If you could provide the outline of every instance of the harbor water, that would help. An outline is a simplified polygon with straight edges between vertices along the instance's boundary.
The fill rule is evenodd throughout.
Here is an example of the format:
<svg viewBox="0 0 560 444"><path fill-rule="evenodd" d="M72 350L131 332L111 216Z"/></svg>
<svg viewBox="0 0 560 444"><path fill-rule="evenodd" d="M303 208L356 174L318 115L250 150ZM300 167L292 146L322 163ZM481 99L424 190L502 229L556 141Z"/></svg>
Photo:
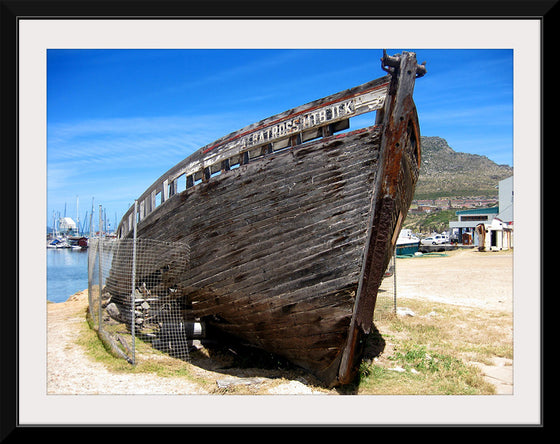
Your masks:
<svg viewBox="0 0 560 444"><path fill-rule="evenodd" d="M64 302L71 296L77 292L87 289L88 285L88 249L69 249L65 248L53 249L48 248L46 252L47 261L47 300L51 302Z"/></svg>

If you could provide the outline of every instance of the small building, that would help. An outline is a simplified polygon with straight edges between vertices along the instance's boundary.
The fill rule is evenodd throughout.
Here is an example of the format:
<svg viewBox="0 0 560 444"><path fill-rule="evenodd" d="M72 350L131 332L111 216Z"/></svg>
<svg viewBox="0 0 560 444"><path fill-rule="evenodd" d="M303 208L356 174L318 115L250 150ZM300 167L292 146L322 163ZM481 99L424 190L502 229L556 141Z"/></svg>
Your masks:
<svg viewBox="0 0 560 444"><path fill-rule="evenodd" d="M67 235L77 235L78 233L77 226L73 219L69 217L63 217L59 219L58 224L58 230L60 234Z"/></svg>
<svg viewBox="0 0 560 444"><path fill-rule="evenodd" d="M477 245L477 236L476 227L480 224L490 224L494 218L499 214L499 207L491 207L489 208L480 208L457 211L458 221L450 221L449 226L452 238L457 242L467 245Z"/></svg>
<svg viewBox="0 0 560 444"><path fill-rule="evenodd" d="M434 205L442 209L448 209L451 207L451 203L450 199L442 198L441 199L437 199L434 201Z"/></svg>
<svg viewBox="0 0 560 444"><path fill-rule="evenodd" d="M491 224L480 224L476 226L477 240L477 244L479 251L492 251L507 250L511 248L513 239L512 234L513 230L511 226L497 218L494 218Z"/></svg>
<svg viewBox="0 0 560 444"><path fill-rule="evenodd" d="M436 210L438 208L433 205L429 205L423 204L422 205L418 205L417 210L417 212L420 212L429 213Z"/></svg>
<svg viewBox="0 0 560 444"><path fill-rule="evenodd" d="M491 249L504 249L513 247L513 176L511 176L499 182L499 206L484 208L476 208L457 211L458 221L449 221L450 232L455 241L468 245L476 245L480 248Z"/></svg>

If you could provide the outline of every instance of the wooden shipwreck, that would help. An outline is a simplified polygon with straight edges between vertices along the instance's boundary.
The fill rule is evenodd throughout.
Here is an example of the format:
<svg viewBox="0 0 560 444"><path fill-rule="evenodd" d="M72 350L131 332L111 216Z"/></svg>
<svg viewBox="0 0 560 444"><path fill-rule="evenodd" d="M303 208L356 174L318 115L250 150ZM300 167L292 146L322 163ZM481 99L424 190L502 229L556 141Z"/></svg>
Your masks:
<svg viewBox="0 0 560 444"><path fill-rule="evenodd" d="M118 228L118 238L132 238L137 219L137 238L181 243L189 246L188 259L165 262L165 251L159 253L158 268L180 267L181 272L164 281L168 295L182 302L186 315L272 353L282 356L311 372L329 386L352 382L359 364L363 340L372 327L377 291L394 250L397 237L413 196L420 165L420 133L413 96L414 80L426 72L424 65L418 65L415 54L410 52L389 56L384 52L381 65L388 74L381 78L298 107L255 123L205 146L169 170L139 197L136 216L133 207L125 214ZM377 110L371 127L336 134L349 128L349 118ZM111 294L130 294L129 287L119 288L118 279L108 279ZM177 192L180 181L184 181L184 191Z"/></svg>

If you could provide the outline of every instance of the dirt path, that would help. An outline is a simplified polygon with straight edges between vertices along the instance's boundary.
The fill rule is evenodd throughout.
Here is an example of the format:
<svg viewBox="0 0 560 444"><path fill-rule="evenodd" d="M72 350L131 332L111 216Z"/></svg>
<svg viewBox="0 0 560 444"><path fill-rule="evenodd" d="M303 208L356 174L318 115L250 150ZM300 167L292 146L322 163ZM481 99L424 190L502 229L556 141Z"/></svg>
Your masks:
<svg viewBox="0 0 560 444"><path fill-rule="evenodd" d="M163 378L148 374L117 374L109 372L105 366L88 357L82 347L75 345L75 339L81 330L87 305L87 290L73 296L64 303L48 304L48 349L47 354L48 394L125 394L129 393L140 394L199 394L207 392L195 384L182 378Z"/></svg>

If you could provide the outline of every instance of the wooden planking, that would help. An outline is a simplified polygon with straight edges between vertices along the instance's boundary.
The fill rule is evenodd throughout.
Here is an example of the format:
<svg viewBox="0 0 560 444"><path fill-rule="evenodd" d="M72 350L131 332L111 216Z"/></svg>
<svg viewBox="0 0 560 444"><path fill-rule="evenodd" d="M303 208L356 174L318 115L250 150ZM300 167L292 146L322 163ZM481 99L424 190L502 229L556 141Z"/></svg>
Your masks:
<svg viewBox="0 0 560 444"><path fill-rule="evenodd" d="M334 176L337 172L337 158L328 163L322 162L314 167L310 166L295 172L291 170L287 171L280 168L270 169L267 162L276 162L276 155L257 163L259 169L254 171L255 163L227 173L227 180L214 181L191 190L181 196L182 200L207 200L210 193L224 193L223 188L232 186L236 187L234 198L228 199L227 208L213 206L211 201L206 201L206 212L190 213L183 210L180 202L174 201L175 208L167 208L162 212L157 212L152 214L141 223L146 227L150 224L160 224L162 217L172 217L187 219L192 235L200 228L207 234L212 228L207 219L214 217L213 213L219 213L221 218L242 223L241 217L246 217L248 215L240 212L249 200L255 205L259 202L264 205L291 204L293 208L297 208L298 202L291 198L287 201L282 202L281 192L274 195L266 195L259 189L251 184L254 180L253 175L264 171L267 175L268 186L276 188L282 186L290 187L294 184L308 185L307 191L318 192L318 187L312 182L315 178L319 181L323 180L321 174ZM358 161L353 165L349 165L349 171L346 176L340 176L343 178L356 176L355 170L368 166L362 161ZM286 183L287 175L292 179L294 183ZM295 154L300 151L307 152L302 148L294 150ZM198 225L197 216L203 223ZM177 235L184 236L180 229ZM167 238L168 233L162 233L162 236ZM221 223L221 219L216 219L216 223ZM293 167L288 163L286 167ZM333 167L335 171L328 170ZM170 205L171 201L165 204Z"/></svg>
<svg viewBox="0 0 560 444"><path fill-rule="evenodd" d="M201 236L207 239L214 239L207 244L211 251L205 255L210 256L223 248L222 239L226 244L229 239L223 239L224 234L228 236L234 236L236 240L236 249L240 250L253 241L264 241L273 234L265 230L273 229L285 231L285 226L278 226L276 219L279 213L283 214L285 218L292 217L292 226L296 223L296 219L302 216L302 202L296 198L284 199L265 194L256 186L249 187L251 179L240 186L236 186L233 197L227 199L227 206L235 206L234 214L230 211L222 211L223 207L214 205L209 201L204 203L205 209L201 211L191 208L181 212L181 205L176 206L175 210L158 212L159 217L145 220L141 226L152 231L151 235L164 237L172 240L180 240L184 235L184 230L188 229L190 239L195 238L198 243ZM250 201L256 206L260 206L265 214L255 216L242 211L248 206L237 203ZM209 193L216 194L224 190L213 187L212 191L204 190L199 197L195 195L184 200L192 201L208 199ZM164 218L172 218L177 230L168 229L158 233L161 224L165 224ZM336 191L332 190L332 198L337 200L337 208L341 213L349 208L342 208L336 196ZM272 182L271 186L277 188L282 185L277 182ZM235 186L230 182L225 182L224 187ZM249 230L258 232L252 233L250 238L246 237ZM191 263L197 262L196 256L191 256ZM227 219L224 233L218 230L224 230L224 219ZM245 176L251 177L253 173L247 172ZM250 220L255 217L260 217L259 221ZM206 251L194 247L193 251ZM314 200L309 209L313 211ZM249 192L242 194L244 188ZM248 241L244 242L244 235ZM259 201L254 196L259 196ZM186 202L187 207L191 202ZM290 223L284 219L284 223ZM322 195L328 197L326 193ZM152 227L147 226L151 223Z"/></svg>
<svg viewBox="0 0 560 444"><path fill-rule="evenodd" d="M199 273L198 278L199 285L204 285L207 279L218 276L214 266L221 261L229 260L231 265L226 271L241 273L248 266L253 266L252 262L259 261L263 255L267 255L266 248L273 246L277 243L273 238L261 240L250 249L251 245L239 246L239 250L230 251L222 256L217 256L200 265L200 270L191 269L191 274ZM324 236L316 238L317 244L305 245L306 250L309 256L313 257L317 254L325 249L325 245L328 249L339 247L345 247L347 243L347 238L358 236L358 232L351 231L344 223L344 221L333 221L331 225L332 231ZM282 251L288 255L302 249L304 247L297 244L291 244L289 245L283 245ZM313 229L313 226L294 230L290 233L295 237L304 235L306 231ZM277 266L282 267L284 263L277 265L269 262L268 269L274 270ZM346 212L349 218L359 216L359 213L353 212ZM261 246L262 250L256 251L259 248L257 245ZM250 259L243 260L250 254ZM241 239L245 241L246 237Z"/></svg>
<svg viewBox="0 0 560 444"><path fill-rule="evenodd" d="M352 292L338 292L340 288L356 287L359 276L368 219L367 209L370 203L379 143L379 129L372 129L366 132L344 136L346 140L334 137L267 158L213 178L209 182L174 196L140 223L138 230L139 237L179 240L189 244L191 251L188 275L180 284L184 296L192 302L195 315L217 314L227 322L223 327L251 341L266 335L282 349L289 346L295 337L278 338L297 320L297 337L300 341L301 361L310 348L319 347L321 334L333 336L330 348L336 349L343 342L353 306ZM323 296L322 305L314 309L309 306L311 299ZM311 334L319 316L321 320L319 334Z"/></svg>
<svg viewBox="0 0 560 444"><path fill-rule="evenodd" d="M139 198L140 205L155 192L161 190L162 201L166 200L167 186L183 175L189 177L201 175L204 170L215 170L238 157L247 154L247 150L259 150L272 142L276 145L282 144L283 140L287 140L286 146L290 144L289 139L298 137L301 141L303 134L318 131L323 135L329 135L329 131L342 129L349 117L376 110L383 106L388 89L390 76L386 76L358 86L291 109L248 126L240 130L223 137L199 150L176 165L155 181ZM123 216L123 221L128 221L133 207ZM131 230L131 224L126 222L126 229ZM121 221L119 233L125 228ZM275 127L279 129L276 135L273 135ZM283 133L279 130L284 127ZM303 124L307 119L309 123ZM334 130L333 126L339 126Z"/></svg>
<svg viewBox="0 0 560 444"><path fill-rule="evenodd" d="M286 236L290 236L287 228L301 222L297 220L302 215L305 208L298 204L297 199L285 200L291 205L291 209L294 213L292 219L288 220L291 215L285 209L283 224L279 224L275 222L274 215L278 215L278 210L272 212L273 216L260 215L261 220L257 222L248 223L247 215L242 213L234 219L228 219L226 223L231 229L223 232L218 236L217 231L207 228L205 229L199 226L200 230L193 231L192 237L199 237L201 232L206 239L210 236L213 240L206 243L205 248L191 248L195 252L191 257L191 266L195 267L198 261L203 268L208 260L220 252L223 254L229 236L234 236L239 240L236 245L236 250L242 250L250 258L254 251L248 251L243 250L248 242L253 244L253 250L256 248L262 249L261 241L263 237L274 238L276 243L283 241L285 239L274 237L283 234L278 232L279 230ZM201 211L197 220L196 215L191 217L191 227L196 225L201 220L208 225L213 221L212 214L206 211ZM270 220L273 225L270 227L258 227L263 220ZM185 220L177 220L176 225L183 226L184 223L189 223ZM262 208L263 212L273 211L259 203L258 205ZM157 231L160 228L161 220L157 220ZM235 223L245 225L245 230L240 226L235 226ZM201 244L201 239L199 238L192 241ZM241 195L240 200L248 199L249 197ZM249 234L248 230L257 230L261 230ZM202 256L196 257L198 251L202 252ZM209 269L216 274L216 269L213 267ZM164 217L173 217L170 212ZM271 232L265 231L264 228L268 228L272 230ZM213 192L215 194L220 190L214 189ZM243 235L247 239L244 244ZM191 209L191 215L196 210ZM205 207L211 208L210 203ZM308 208L311 212L314 208ZM242 258L243 261L246 262L246 258ZM313 206L314 202L310 203Z"/></svg>
<svg viewBox="0 0 560 444"><path fill-rule="evenodd" d="M314 261L321 258L319 255L321 250L337 248L341 249L350 245L345 240L348 235L357 236L361 233L352 232L346 227L342 229L333 224L332 233L328 233L321 236L318 232L316 235L317 239L322 244L312 244L310 239L302 239L299 245L296 240L289 238L290 233L275 235L279 243L269 240L265 243L248 246L237 252L229 252L227 256L232 260L230 267L226 269L229 274L234 272L240 275L248 273L250 269L256 267L266 257L267 262L262 264L262 270L280 270L288 265L285 260L285 254L295 258L301 257L303 261ZM208 283L207 278L218 277L219 273L217 266L220 261L220 258L207 262L208 265L217 265L211 269L206 268L204 261L199 267L190 269L192 278L197 278L202 285ZM266 247L276 248L276 251L267 252ZM299 233L292 233L296 236L304 230L298 230ZM298 269L303 268L299 264ZM260 244L262 249L258 248Z"/></svg>

